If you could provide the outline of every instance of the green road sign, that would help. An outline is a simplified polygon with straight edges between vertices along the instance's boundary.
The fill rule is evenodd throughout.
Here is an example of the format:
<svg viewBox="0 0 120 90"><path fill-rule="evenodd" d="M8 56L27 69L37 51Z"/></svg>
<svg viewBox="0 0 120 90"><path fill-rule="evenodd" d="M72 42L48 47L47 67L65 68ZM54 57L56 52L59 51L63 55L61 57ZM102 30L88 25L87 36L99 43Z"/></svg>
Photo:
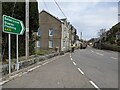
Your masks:
<svg viewBox="0 0 120 90"><path fill-rule="evenodd" d="M3 32L7 33L12 34L22 35L23 34L25 29L22 21L19 20L11 17L9 16L3 15Z"/></svg>

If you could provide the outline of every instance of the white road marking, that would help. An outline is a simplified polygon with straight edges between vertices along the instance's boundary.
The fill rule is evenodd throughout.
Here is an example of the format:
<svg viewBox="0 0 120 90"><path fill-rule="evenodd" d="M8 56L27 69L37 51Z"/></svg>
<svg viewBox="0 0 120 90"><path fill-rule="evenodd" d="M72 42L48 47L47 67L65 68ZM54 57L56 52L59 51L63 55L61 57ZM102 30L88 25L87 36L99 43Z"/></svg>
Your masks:
<svg viewBox="0 0 120 90"><path fill-rule="evenodd" d="M99 53L96 52L96 54L103 56L103 54Z"/></svg>
<svg viewBox="0 0 120 90"><path fill-rule="evenodd" d="M18 76L20 77L24 75L22 74L20 75Z"/></svg>
<svg viewBox="0 0 120 90"><path fill-rule="evenodd" d="M40 67L42 65L38 65L40 66L37 66L28 70L28 72L32 71Z"/></svg>
<svg viewBox="0 0 120 90"><path fill-rule="evenodd" d="M27 72L23 72L22 74L18 74L14 76L15 77L19 76L20 77L28 73L29 72L30 72L42 66L40 65L37 66L28 70ZM14 77L12 77L12 78L13 78Z"/></svg>
<svg viewBox="0 0 120 90"><path fill-rule="evenodd" d="M104 52L106 51L100 50L94 50L97 52Z"/></svg>
<svg viewBox="0 0 120 90"><path fill-rule="evenodd" d="M75 64L77 63L73 62L74 65L77 65Z"/></svg>
<svg viewBox="0 0 120 90"><path fill-rule="evenodd" d="M26 71L26 72L16 74L13 76L9 77L9 79L4 81L2 81L1 82L2 78L0 78L1 83L0 81L0 85L6 84L5 83L10 81L10 80L14 78L23 76L23 75L28 73L32 71L37 68L41 67L43 65L47 64L56 60L56 59L53 60L49 60L51 61L44 60L46 61L48 62L46 62L41 65L39 65ZM57 60L59 58L61 57L57 57ZM41 62L40 61L40 63L41 63Z"/></svg>
<svg viewBox="0 0 120 90"><path fill-rule="evenodd" d="M41 64L44 65L48 64L48 62L47 62L45 63ZM51 62L52 62L52 61L51 60Z"/></svg>
<svg viewBox="0 0 120 90"><path fill-rule="evenodd" d="M92 81L89 81L93 86L99 90L100 90L98 86Z"/></svg>
<svg viewBox="0 0 120 90"><path fill-rule="evenodd" d="M71 60L73 60L72 57Z"/></svg>
<svg viewBox="0 0 120 90"><path fill-rule="evenodd" d="M41 66L36 66L36 68L39 68Z"/></svg>
<svg viewBox="0 0 120 90"><path fill-rule="evenodd" d="M92 49L91 52L94 52Z"/></svg>
<svg viewBox="0 0 120 90"><path fill-rule="evenodd" d="M0 82L2 79L3 78L0 78Z"/></svg>
<svg viewBox="0 0 120 90"><path fill-rule="evenodd" d="M32 68L27 71L30 72L34 70L34 68Z"/></svg>
<svg viewBox="0 0 120 90"><path fill-rule="evenodd" d="M78 67L79 73L80 71L82 75L83 74L84 76L84 72L79 68Z"/></svg>
<svg viewBox="0 0 120 90"><path fill-rule="evenodd" d="M9 77L9 79L12 79L20 75L22 73L17 73L19 74L16 74L12 76Z"/></svg>
<svg viewBox="0 0 120 90"><path fill-rule="evenodd" d="M20 77L24 75L28 73L27 72L23 72L23 73L18 76Z"/></svg>
<svg viewBox="0 0 120 90"><path fill-rule="evenodd" d="M37 66L31 69L33 69L33 70L39 67Z"/></svg>
<svg viewBox="0 0 120 90"><path fill-rule="evenodd" d="M2 85L9 81L10 80L7 80L0 82L0 85Z"/></svg>
<svg viewBox="0 0 120 90"><path fill-rule="evenodd" d="M116 59L118 58L112 57L110 58L115 59Z"/></svg>
<svg viewBox="0 0 120 90"><path fill-rule="evenodd" d="M57 82L58 86L60 83L61 82Z"/></svg>

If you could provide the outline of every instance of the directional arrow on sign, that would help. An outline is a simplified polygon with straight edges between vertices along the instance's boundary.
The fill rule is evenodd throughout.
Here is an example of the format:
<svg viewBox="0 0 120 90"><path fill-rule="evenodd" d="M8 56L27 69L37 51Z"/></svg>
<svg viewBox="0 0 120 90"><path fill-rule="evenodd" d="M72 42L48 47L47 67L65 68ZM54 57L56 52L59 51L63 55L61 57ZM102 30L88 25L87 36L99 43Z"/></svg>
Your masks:
<svg viewBox="0 0 120 90"><path fill-rule="evenodd" d="M11 17L6 15L3 15L3 32L7 33L12 34L22 35L23 34L25 29L22 21Z"/></svg>

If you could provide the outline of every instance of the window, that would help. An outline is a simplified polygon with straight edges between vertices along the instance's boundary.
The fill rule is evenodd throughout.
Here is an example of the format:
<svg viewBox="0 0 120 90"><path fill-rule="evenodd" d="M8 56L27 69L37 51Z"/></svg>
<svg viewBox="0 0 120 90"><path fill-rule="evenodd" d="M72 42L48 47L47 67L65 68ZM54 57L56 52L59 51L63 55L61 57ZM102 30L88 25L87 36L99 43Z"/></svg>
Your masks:
<svg viewBox="0 0 120 90"><path fill-rule="evenodd" d="M53 36L53 29L49 29L49 36Z"/></svg>
<svg viewBox="0 0 120 90"><path fill-rule="evenodd" d="M37 34L37 36L40 36L40 31L38 31Z"/></svg>
<svg viewBox="0 0 120 90"><path fill-rule="evenodd" d="M40 41L37 41L37 46L39 49L40 45Z"/></svg>
<svg viewBox="0 0 120 90"><path fill-rule="evenodd" d="M49 48L53 48L53 40L49 40Z"/></svg>
<svg viewBox="0 0 120 90"><path fill-rule="evenodd" d="M65 45L65 41L63 41L63 47L67 46Z"/></svg>
<svg viewBox="0 0 120 90"><path fill-rule="evenodd" d="M37 41L40 41L40 28L38 28L37 37Z"/></svg>

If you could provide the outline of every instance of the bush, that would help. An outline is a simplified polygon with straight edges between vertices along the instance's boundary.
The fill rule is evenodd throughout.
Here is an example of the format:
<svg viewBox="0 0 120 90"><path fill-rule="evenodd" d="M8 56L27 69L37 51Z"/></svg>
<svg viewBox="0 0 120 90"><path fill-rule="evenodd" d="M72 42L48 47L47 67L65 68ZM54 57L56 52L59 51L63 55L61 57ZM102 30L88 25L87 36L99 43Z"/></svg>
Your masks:
<svg viewBox="0 0 120 90"><path fill-rule="evenodd" d="M120 41L119 42L118 40L117 45L120 46Z"/></svg>
<svg viewBox="0 0 120 90"><path fill-rule="evenodd" d="M102 44L102 49L110 50L115 51L116 51L120 52L120 46L108 44Z"/></svg>

